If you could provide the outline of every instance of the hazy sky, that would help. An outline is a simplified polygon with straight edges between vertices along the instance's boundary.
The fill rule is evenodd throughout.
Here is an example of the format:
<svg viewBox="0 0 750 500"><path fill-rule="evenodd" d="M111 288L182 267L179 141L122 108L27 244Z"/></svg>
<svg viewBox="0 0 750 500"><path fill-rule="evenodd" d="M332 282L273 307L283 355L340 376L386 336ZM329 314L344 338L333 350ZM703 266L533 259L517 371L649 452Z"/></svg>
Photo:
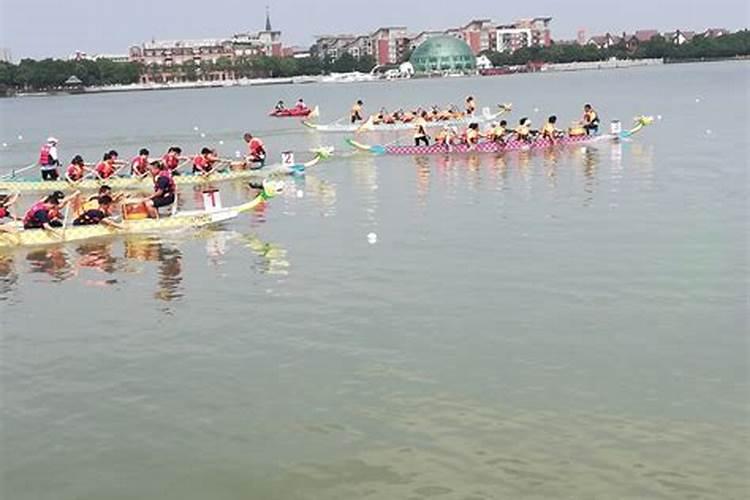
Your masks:
<svg viewBox="0 0 750 500"><path fill-rule="evenodd" d="M79 49L88 53L126 53L129 45L152 39L219 37L242 31L256 31L263 28L266 3L270 5L273 28L280 30L285 44L308 46L316 33L366 32L383 25L405 25L412 31L430 28L445 28L461 24L472 18L490 18L501 23L523 17L552 16L553 39L574 38L577 29L586 28L589 34L651 28L669 31L676 28L699 29L710 27L745 28L750 24L747 0L618 0L541 0L525 1L475 0L469 4L462 1L424 0L266 0L0 0L0 48L9 48L15 60L26 57L66 56Z"/></svg>

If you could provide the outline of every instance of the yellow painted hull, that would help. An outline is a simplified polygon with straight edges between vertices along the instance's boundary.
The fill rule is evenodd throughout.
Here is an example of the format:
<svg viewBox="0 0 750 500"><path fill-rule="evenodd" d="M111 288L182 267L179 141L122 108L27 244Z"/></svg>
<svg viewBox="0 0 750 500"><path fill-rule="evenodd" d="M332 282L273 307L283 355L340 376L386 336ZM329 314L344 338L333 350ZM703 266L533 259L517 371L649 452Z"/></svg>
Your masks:
<svg viewBox="0 0 750 500"><path fill-rule="evenodd" d="M120 223L125 227L121 229L101 224L84 226L71 226L57 231L63 234L59 235L44 229L19 230L15 233L8 233L0 232L0 249L5 248L57 244L109 236L158 232L169 230L204 226L226 221L235 218L241 213L252 209L273 195L262 193L251 201L244 204L212 211L191 211L178 213L173 216L156 219L127 220Z"/></svg>

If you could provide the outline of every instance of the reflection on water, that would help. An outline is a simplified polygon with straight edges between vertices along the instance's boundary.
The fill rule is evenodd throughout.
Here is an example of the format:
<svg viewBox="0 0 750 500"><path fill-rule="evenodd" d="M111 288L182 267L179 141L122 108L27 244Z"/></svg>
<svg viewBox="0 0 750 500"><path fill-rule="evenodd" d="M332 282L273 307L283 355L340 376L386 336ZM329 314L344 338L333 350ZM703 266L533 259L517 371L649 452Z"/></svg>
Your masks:
<svg viewBox="0 0 750 500"><path fill-rule="evenodd" d="M18 280L18 275L15 269L13 258L6 255L0 254L0 301L8 300Z"/></svg>
<svg viewBox="0 0 750 500"><path fill-rule="evenodd" d="M52 282L61 282L75 278L87 286L104 287L119 284L122 275L143 273L145 269L141 264L156 263L155 298L166 303L180 300L186 293L183 283L183 252L179 246L188 240L166 241L156 236L131 236L121 240L110 240L86 242L70 247L65 245L17 251L13 253L0 253L0 302L13 298L19 279L19 274L16 270L16 260L25 260L29 275L46 276ZM249 248L256 258L251 267L260 274L286 275L290 266L286 251L281 245L264 241L252 234L244 235L239 232L204 229L190 238L205 241L205 252L210 264L217 267L225 264L223 259L229 252L233 241L240 247ZM122 244L122 257L118 256Z"/></svg>
<svg viewBox="0 0 750 500"><path fill-rule="evenodd" d="M496 154L475 154L453 155L418 156L413 157L416 173L417 200L424 205L431 187L431 177L433 173L447 189L446 197L454 200L459 192L479 192L487 179L491 180L498 191L505 189L514 176L530 195L535 176L542 175L547 179L550 187L557 188L560 174L569 170L580 171L583 175L583 190L588 194L584 203L588 204L593 200L602 153L598 147L587 146L583 147L564 148L556 147ZM615 165L622 170L622 143L612 143L610 154Z"/></svg>
<svg viewBox="0 0 750 500"><path fill-rule="evenodd" d="M35 273L45 274L51 277L53 282L60 282L72 277L75 273L65 249L61 247L55 247L51 248L35 249L27 253L26 258L29 273Z"/></svg>
<svg viewBox="0 0 750 500"><path fill-rule="evenodd" d="M158 262L157 270L158 274L157 287L154 297L165 302L176 300L184 296L181 289L182 279L182 253L175 244L167 244L156 238L142 238L140 239L129 239L125 241L125 258L144 262Z"/></svg>

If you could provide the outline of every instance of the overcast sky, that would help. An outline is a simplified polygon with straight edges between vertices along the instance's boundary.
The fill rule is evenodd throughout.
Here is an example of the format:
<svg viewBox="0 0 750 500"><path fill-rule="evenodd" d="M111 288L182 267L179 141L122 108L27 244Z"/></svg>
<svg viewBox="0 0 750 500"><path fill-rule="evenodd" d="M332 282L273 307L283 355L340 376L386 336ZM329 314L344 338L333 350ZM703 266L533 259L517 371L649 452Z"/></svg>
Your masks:
<svg viewBox="0 0 750 500"><path fill-rule="evenodd" d="M270 4L273 28L281 31L285 45L310 45L316 33L367 32L384 25L405 25L413 32L429 28L445 28L462 24L472 18L489 18L501 22L508 22L522 17L551 16L553 39L573 39L578 28L586 28L589 34L651 28L666 30L678 28L699 30L708 27L746 28L749 24L748 0L539 0L515 2L508 0L476 0L472 2L437 0L266 0L0 0L0 48L9 48L15 61L25 57L64 57L79 49L88 53L126 53L129 46L154 38L165 39L220 37L243 31L257 31L264 26L265 5Z"/></svg>

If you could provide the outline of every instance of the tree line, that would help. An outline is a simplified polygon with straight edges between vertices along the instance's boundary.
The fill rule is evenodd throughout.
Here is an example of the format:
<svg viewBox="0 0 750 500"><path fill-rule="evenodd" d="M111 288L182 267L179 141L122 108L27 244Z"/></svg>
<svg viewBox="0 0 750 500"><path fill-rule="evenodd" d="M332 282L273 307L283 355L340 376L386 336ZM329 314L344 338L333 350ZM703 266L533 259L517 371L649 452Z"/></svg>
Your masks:
<svg viewBox="0 0 750 500"><path fill-rule="evenodd" d="M662 58L668 61L693 60L727 58L750 55L750 31L745 30L713 38L697 35L683 45L677 45L660 35L654 36L651 40L633 45L629 45L627 40L619 40L617 44L607 48L599 48L591 44L584 45L574 44L553 44L547 47L525 47L510 53L489 52L485 53L496 67L503 66L522 65L532 62L563 63L597 61L606 60L611 58L626 59Z"/></svg>

